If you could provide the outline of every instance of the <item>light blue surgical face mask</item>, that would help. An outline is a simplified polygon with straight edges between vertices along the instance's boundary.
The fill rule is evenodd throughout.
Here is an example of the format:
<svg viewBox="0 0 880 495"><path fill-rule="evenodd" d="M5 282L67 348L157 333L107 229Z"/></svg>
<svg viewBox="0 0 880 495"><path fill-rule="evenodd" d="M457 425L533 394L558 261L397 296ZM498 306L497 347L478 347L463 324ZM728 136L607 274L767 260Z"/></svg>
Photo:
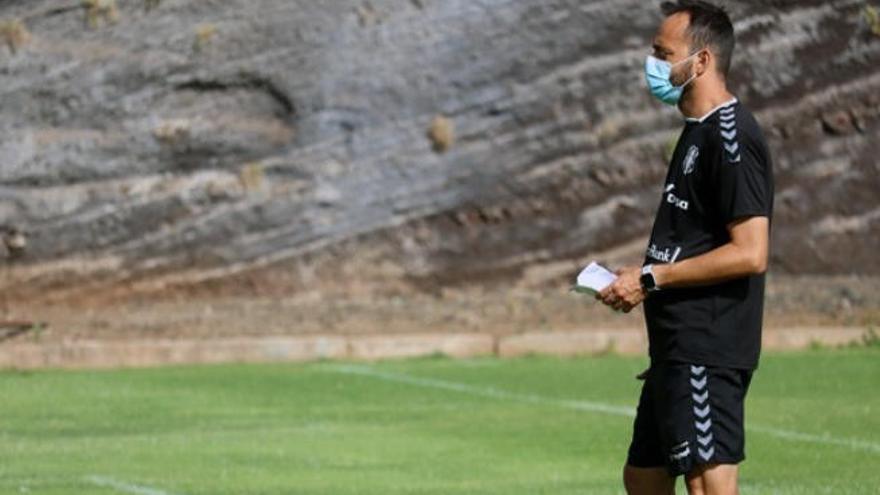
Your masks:
<svg viewBox="0 0 880 495"><path fill-rule="evenodd" d="M685 83L679 86L675 86L670 79L672 70L675 66L685 62L697 55L698 52L674 64L659 59L649 55L646 60L645 67L646 80L651 93L659 100L669 105L677 105L681 98L684 88L696 78L696 74L692 75Z"/></svg>

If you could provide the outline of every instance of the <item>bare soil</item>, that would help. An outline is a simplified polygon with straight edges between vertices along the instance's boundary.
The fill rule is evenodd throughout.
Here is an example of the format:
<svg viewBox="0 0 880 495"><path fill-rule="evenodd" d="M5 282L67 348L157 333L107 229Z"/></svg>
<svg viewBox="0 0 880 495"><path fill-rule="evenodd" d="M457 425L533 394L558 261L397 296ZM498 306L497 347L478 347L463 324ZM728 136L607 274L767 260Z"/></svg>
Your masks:
<svg viewBox="0 0 880 495"><path fill-rule="evenodd" d="M389 334L473 332L501 335L546 331L572 331L644 328L641 310L626 314L614 313L587 296L570 292L567 286L550 287L521 284L507 286L446 288L429 292L402 285L378 289L370 286L318 287L309 291L290 291L281 286L240 283L233 287L173 289L151 295L122 295L113 299L89 300L87 296L58 302L0 302L0 327L4 320L17 328L25 321L39 324L27 332L9 332L5 342L53 342L83 340L208 339L238 337ZM872 326L880 324L880 277L840 276L768 276L764 328Z"/></svg>

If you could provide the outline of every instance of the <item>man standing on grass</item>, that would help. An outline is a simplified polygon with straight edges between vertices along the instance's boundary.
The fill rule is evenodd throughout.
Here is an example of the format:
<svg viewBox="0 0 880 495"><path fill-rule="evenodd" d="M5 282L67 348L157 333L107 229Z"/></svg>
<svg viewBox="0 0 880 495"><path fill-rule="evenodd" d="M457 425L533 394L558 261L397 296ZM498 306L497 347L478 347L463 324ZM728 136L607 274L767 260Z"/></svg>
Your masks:
<svg viewBox="0 0 880 495"><path fill-rule="evenodd" d="M645 374L624 475L625 488L630 495L674 493L675 476L685 475L689 494L737 494L738 463L744 460L744 399L760 353L764 290L774 189L771 160L757 121L727 89L726 80L734 48L734 29L726 11L705 1L681 0L661 4L665 18L654 39L653 54L646 60L646 74L651 93L666 104L676 105L686 120L667 174L643 266L618 269L619 279L596 296L610 307L627 312L643 302L649 340L651 367Z"/></svg>

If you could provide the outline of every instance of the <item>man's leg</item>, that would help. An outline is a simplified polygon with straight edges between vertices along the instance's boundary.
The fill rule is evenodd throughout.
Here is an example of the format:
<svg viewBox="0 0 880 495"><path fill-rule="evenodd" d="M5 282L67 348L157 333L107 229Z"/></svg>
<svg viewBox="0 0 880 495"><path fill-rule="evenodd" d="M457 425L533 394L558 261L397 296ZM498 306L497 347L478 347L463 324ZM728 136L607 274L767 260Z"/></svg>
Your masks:
<svg viewBox="0 0 880 495"><path fill-rule="evenodd" d="M674 484L675 480L670 476L665 468L641 468L625 465L623 475L624 485L628 495L675 495Z"/></svg>
<svg viewBox="0 0 880 495"><path fill-rule="evenodd" d="M633 435L627 457L627 461L623 471L623 480L626 491L629 495L674 495L674 479L669 474L665 467L663 452L661 448L654 407L656 378L650 369L640 374L637 378L644 381L639 400L636 417L633 423Z"/></svg>
<svg viewBox="0 0 880 495"><path fill-rule="evenodd" d="M738 495L737 477L738 475L738 466L734 464L711 464L699 466L686 476L686 483L689 495Z"/></svg>

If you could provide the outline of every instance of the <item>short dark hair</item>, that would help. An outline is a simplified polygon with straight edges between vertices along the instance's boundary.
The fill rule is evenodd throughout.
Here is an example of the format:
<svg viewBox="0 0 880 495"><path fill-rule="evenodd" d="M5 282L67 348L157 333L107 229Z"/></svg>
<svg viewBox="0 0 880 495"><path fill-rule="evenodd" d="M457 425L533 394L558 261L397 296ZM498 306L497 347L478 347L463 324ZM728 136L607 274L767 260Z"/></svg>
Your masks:
<svg viewBox="0 0 880 495"><path fill-rule="evenodd" d="M726 77L730 69L735 43L735 37L733 25L729 16L725 9L702 0L677 0L675 1L666 1L661 4L661 10L666 17L683 12L688 13L690 17L689 25L687 30L691 43L691 50L698 48L711 47L717 59L718 70Z"/></svg>

